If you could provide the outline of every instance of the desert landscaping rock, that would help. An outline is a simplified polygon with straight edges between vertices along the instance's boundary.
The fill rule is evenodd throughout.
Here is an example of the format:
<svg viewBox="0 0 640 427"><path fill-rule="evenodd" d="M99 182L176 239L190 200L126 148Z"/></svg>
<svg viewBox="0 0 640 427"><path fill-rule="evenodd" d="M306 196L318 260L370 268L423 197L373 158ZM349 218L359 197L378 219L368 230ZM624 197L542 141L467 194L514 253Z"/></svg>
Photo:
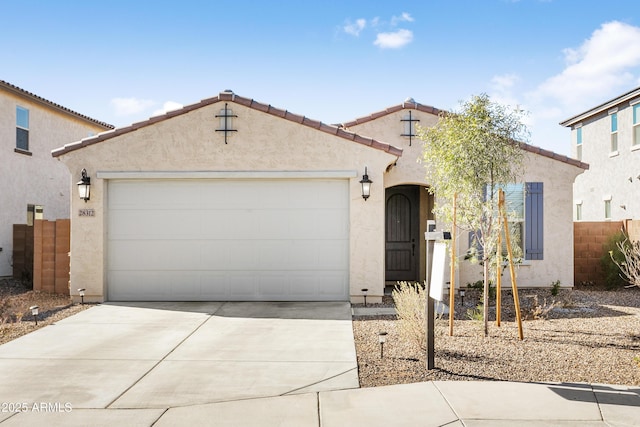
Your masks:
<svg viewBox="0 0 640 427"><path fill-rule="evenodd" d="M505 291L503 298L502 325L498 328L495 323L495 306L490 309L492 318L488 337L484 338L482 322L469 319L468 312L478 304L480 295L468 291L463 308L456 297L454 336L448 336L448 317L437 320L435 334L435 354L436 370L426 370L425 352L412 342L402 341L399 337L399 323L395 315L373 316L354 316L353 325L360 387L369 387L430 381L448 381L499 380L530 382L578 382L612 384L635 386L640 385L640 289L632 288L612 291L578 290L564 290L557 296L552 296L548 290L520 290L523 318L524 340L519 341L511 294ZM4 322L0 324L0 345L88 308L92 305L71 304L69 297L28 290L19 282L3 278L0 282L0 307ZM388 333L384 349L384 358L380 358L378 335L381 330ZM37 327L27 309L32 305L39 305L40 314ZM551 307L544 315L545 319L532 319L536 309ZM380 307L393 307L392 298L386 297Z"/></svg>
<svg viewBox="0 0 640 427"><path fill-rule="evenodd" d="M477 305L479 295L465 297L465 307L456 307L453 337L449 335L448 317L437 320L435 334L435 370L426 370L425 352L411 342L403 342L399 337L399 323L395 316L369 317L355 317L353 325L361 387L367 387L437 380L500 380L534 382L582 382L633 385L640 385L640 288L611 291L564 290L556 298L547 291L520 291L523 315L533 312L533 295L537 295L539 304L556 302L556 306L547 313L547 320L523 320L524 341L519 339L510 292L503 296L502 326L496 327L494 308L488 337L484 337L482 321L468 320L467 311ZM384 350L384 358L380 358L379 331L388 332Z"/></svg>

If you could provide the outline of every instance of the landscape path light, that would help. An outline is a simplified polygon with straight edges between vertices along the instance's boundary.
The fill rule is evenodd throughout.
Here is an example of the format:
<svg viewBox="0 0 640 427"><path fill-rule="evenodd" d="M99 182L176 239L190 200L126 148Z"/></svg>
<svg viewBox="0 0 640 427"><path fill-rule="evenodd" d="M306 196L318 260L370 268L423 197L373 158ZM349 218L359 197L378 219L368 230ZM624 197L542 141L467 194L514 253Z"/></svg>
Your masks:
<svg viewBox="0 0 640 427"><path fill-rule="evenodd" d="M363 294L364 300L364 305L366 308L367 304L366 300L367 296L368 288L365 288L361 289L361 290Z"/></svg>
<svg viewBox="0 0 640 427"><path fill-rule="evenodd" d="M466 292L465 289L461 288L460 288L458 292L461 299L461 305L464 306L464 297Z"/></svg>
<svg viewBox="0 0 640 427"><path fill-rule="evenodd" d="M78 291L81 298L81 305L84 305L84 298L86 289L84 288L79 288Z"/></svg>
<svg viewBox="0 0 640 427"><path fill-rule="evenodd" d="M35 321L35 324L37 327L38 321L39 306L35 305L33 306L31 306L30 309Z"/></svg>
<svg viewBox="0 0 640 427"><path fill-rule="evenodd" d="M387 332L379 332L378 339L379 339L380 347L380 356L381 360L383 358L383 354L384 344L386 342Z"/></svg>

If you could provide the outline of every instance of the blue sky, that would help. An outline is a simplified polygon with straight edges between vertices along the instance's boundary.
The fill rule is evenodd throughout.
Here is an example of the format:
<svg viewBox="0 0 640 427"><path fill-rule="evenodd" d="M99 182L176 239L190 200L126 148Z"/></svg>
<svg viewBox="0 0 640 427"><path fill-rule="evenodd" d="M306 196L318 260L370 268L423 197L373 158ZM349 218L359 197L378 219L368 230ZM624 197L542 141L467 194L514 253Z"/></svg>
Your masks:
<svg viewBox="0 0 640 427"><path fill-rule="evenodd" d="M400 103L408 97L437 108L451 110L473 94L488 93L494 101L528 110L527 123L532 134L529 143L564 154L570 153L569 131L557 123L640 85L640 7L636 0L529 0L301 1L164 1L22 0L2 2L0 21L0 79L86 115L119 126L145 119L161 111L192 103L230 89L241 95L328 123L345 122Z"/></svg>

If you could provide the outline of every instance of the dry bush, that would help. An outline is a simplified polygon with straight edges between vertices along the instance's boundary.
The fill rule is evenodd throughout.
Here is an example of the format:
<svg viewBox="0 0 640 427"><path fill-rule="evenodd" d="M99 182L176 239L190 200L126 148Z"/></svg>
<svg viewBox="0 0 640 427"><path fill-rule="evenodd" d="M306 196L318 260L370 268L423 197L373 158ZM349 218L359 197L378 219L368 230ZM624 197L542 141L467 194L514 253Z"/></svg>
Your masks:
<svg viewBox="0 0 640 427"><path fill-rule="evenodd" d="M543 301L544 302L540 303L538 295L533 296L532 306L529 311L525 313L524 318L531 320L546 320L553 309L561 304L553 300L550 304L545 297Z"/></svg>
<svg viewBox="0 0 640 427"><path fill-rule="evenodd" d="M426 350L426 343L425 330L426 326L425 319L426 295L425 287L418 283L411 283L402 281L397 283L392 292L392 296L394 301L398 317L398 328L401 339L412 341L422 350Z"/></svg>

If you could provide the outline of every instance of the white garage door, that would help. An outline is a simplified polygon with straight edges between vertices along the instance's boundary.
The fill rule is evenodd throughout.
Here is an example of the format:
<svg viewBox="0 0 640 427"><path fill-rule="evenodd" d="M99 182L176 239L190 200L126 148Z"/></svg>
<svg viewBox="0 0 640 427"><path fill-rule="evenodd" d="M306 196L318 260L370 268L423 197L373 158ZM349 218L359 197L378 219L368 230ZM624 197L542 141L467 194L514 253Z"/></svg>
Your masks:
<svg viewBox="0 0 640 427"><path fill-rule="evenodd" d="M327 179L269 180L191 179L187 180L112 180L108 182L107 259L108 299L114 301L144 300L149 301L167 300L184 301L217 300L225 301L348 300L349 242L348 181Z"/></svg>

